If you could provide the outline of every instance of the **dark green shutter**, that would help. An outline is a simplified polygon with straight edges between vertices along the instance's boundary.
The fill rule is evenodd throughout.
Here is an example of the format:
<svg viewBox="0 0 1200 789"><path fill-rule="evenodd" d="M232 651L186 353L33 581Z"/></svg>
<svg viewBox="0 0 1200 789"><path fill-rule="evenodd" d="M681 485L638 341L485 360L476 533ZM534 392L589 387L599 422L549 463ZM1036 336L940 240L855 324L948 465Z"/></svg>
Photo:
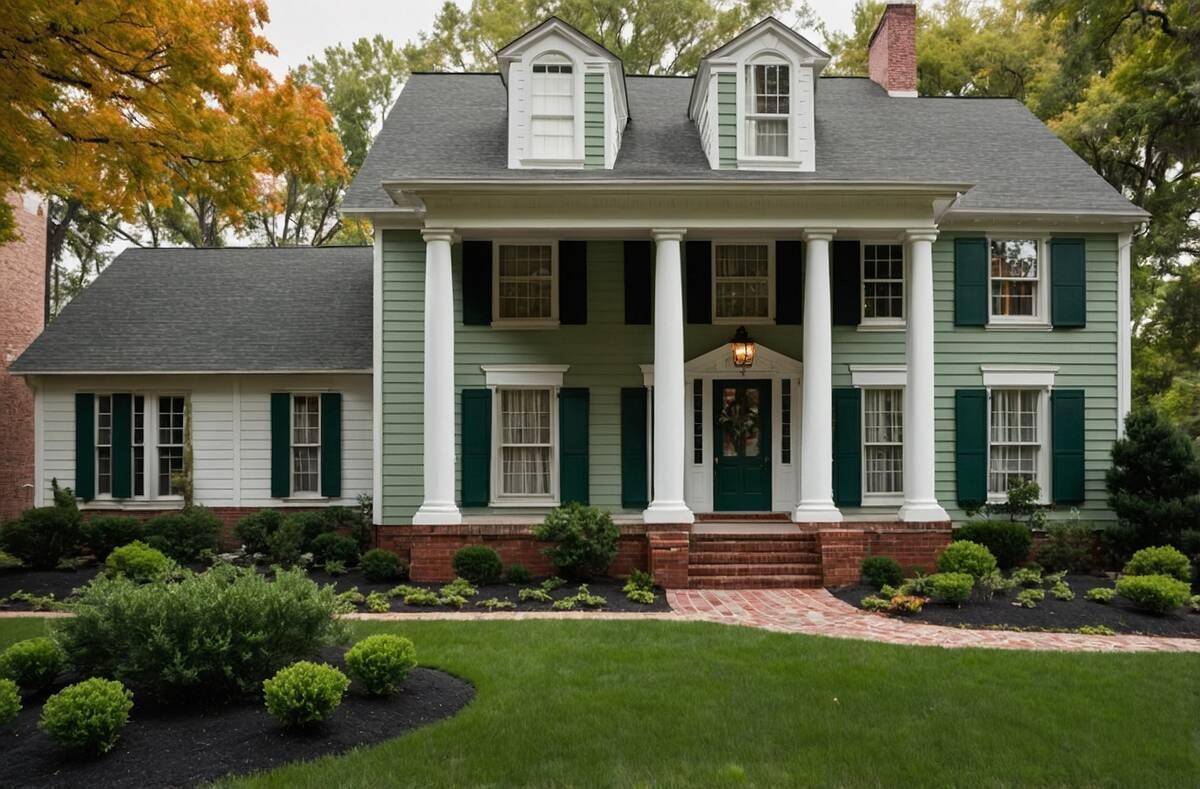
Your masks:
<svg viewBox="0 0 1200 789"><path fill-rule="evenodd" d="M776 241L776 323L780 325L801 325L803 312L804 257L803 242L798 240L788 241Z"/></svg>
<svg viewBox="0 0 1200 789"><path fill-rule="evenodd" d="M860 325L862 306L861 291L861 262L860 241L834 240L832 244L831 288L832 325Z"/></svg>
<svg viewBox="0 0 1200 789"><path fill-rule="evenodd" d="M287 498L291 492L291 395L287 393L271 393L271 497L276 498Z"/></svg>
<svg viewBox="0 0 1200 789"><path fill-rule="evenodd" d="M560 499L563 504L574 502L589 504L589 390L585 388L564 388L559 390L560 424Z"/></svg>
<svg viewBox="0 0 1200 789"><path fill-rule="evenodd" d="M490 502L490 477L492 446L491 438L492 420L492 392L488 389L463 389L462 394L461 435L462 462L461 495L463 507L476 507L487 506Z"/></svg>
<svg viewBox="0 0 1200 789"><path fill-rule="evenodd" d="M624 290L625 324L630 325L650 325L652 316L652 286L651 243L647 241L625 241L624 246Z"/></svg>
<svg viewBox="0 0 1200 789"><path fill-rule="evenodd" d="M621 474L622 508L643 510L648 504L648 417L647 390L643 387L621 389Z"/></svg>
<svg viewBox="0 0 1200 789"><path fill-rule="evenodd" d="M75 393L75 482L74 493L80 500L89 501L95 497L95 402L93 393Z"/></svg>
<svg viewBox="0 0 1200 789"><path fill-rule="evenodd" d="M132 396L127 393L112 395L112 429L111 433L112 483L112 497L117 498L128 498L132 496Z"/></svg>
<svg viewBox="0 0 1200 789"><path fill-rule="evenodd" d="M492 318L492 241L469 240L462 243L462 287L463 321L464 325L490 325Z"/></svg>
<svg viewBox="0 0 1200 789"><path fill-rule="evenodd" d="M342 395L338 393L322 393L320 397L321 471L321 496L336 498L341 498L342 466Z"/></svg>
<svg viewBox="0 0 1200 789"><path fill-rule="evenodd" d="M969 506L982 504L986 500L987 486L987 450L988 408L987 391L983 389L964 389L955 391L955 446L957 499L960 505Z"/></svg>
<svg viewBox="0 0 1200 789"><path fill-rule="evenodd" d="M1060 504L1078 504L1085 500L1084 481L1085 397L1084 390L1068 390L1054 389L1051 394L1052 482L1053 502Z"/></svg>
<svg viewBox="0 0 1200 789"><path fill-rule="evenodd" d="M954 308L955 326L985 326L988 320L988 251L986 238L960 238L955 240L954 275Z"/></svg>
<svg viewBox="0 0 1200 789"><path fill-rule="evenodd" d="M856 388L835 388L832 397L833 426L833 493L835 503L839 506L860 506L862 501L861 460L861 390Z"/></svg>
<svg viewBox="0 0 1200 789"><path fill-rule="evenodd" d="M1051 280L1051 317L1053 326L1057 328L1074 328L1086 326L1086 276L1085 245L1082 239L1056 239L1051 240L1050 276Z"/></svg>
<svg viewBox="0 0 1200 789"><path fill-rule="evenodd" d="M689 324L712 324L712 246L710 241L687 241L685 245L686 269L686 319Z"/></svg>
<svg viewBox="0 0 1200 789"><path fill-rule="evenodd" d="M585 325L587 321L587 241L564 240L559 242L559 320L562 325Z"/></svg>

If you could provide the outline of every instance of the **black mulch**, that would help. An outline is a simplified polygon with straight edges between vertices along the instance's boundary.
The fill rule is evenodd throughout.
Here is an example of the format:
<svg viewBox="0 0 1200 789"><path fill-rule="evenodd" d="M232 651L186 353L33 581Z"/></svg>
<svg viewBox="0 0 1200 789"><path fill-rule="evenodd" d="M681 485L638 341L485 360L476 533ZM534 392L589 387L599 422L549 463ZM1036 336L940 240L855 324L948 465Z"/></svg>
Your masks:
<svg viewBox="0 0 1200 789"><path fill-rule="evenodd" d="M1129 602L1117 596L1108 605L1089 601L1084 598L1086 590L1099 586L1112 587L1111 579L1085 575L1070 575L1065 578L1076 595L1073 601L1061 601L1054 598L1047 588L1045 599L1032 610L1012 605L1017 589L1005 596L998 595L990 601L972 599L960 608L931 602L919 613L904 617L931 624L969 628L1000 628L1004 629L1072 631L1082 626L1105 626L1118 633L1200 638L1200 614L1190 613L1185 607L1172 614L1159 616L1136 610ZM839 599L859 607L861 599L876 592L871 586L858 585L832 590Z"/></svg>
<svg viewBox="0 0 1200 789"><path fill-rule="evenodd" d="M135 693L130 720L113 751L100 757L69 756L36 727L44 700L56 688L25 699L24 708L13 723L0 729L0 786L45 787L178 787L210 782L225 776L270 769L290 762L310 760L393 739L409 731L448 718L463 708L475 695L471 684L440 671L418 667L409 674L397 696L384 699L366 698L353 687L332 716L310 732L286 732L266 711L260 700L233 703L225 706L163 706ZM321 655L328 663L341 664L340 650L327 650Z"/></svg>
<svg viewBox="0 0 1200 789"><path fill-rule="evenodd" d="M76 570L53 570L41 571L12 568L0 570L0 600L18 591L40 596L52 595L60 601L71 595L74 589L85 585L94 578L100 569L97 565ZM29 604L11 602L0 604L0 610L30 610Z"/></svg>

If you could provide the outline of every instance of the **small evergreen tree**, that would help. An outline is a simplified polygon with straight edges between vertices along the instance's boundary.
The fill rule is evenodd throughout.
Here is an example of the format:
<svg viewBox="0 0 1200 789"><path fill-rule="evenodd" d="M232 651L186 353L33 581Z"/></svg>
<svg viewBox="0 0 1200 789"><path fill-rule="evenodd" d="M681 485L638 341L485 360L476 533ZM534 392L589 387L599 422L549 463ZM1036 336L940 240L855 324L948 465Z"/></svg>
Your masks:
<svg viewBox="0 0 1200 789"><path fill-rule="evenodd" d="M1112 466L1106 473L1106 484L1109 495L1108 502L1121 520L1133 529L1138 547L1176 543L1184 529L1193 528L1200 520L1200 464L1194 446L1186 434L1152 409L1142 408L1131 413L1125 421L1125 436L1114 443L1112 450Z"/></svg>

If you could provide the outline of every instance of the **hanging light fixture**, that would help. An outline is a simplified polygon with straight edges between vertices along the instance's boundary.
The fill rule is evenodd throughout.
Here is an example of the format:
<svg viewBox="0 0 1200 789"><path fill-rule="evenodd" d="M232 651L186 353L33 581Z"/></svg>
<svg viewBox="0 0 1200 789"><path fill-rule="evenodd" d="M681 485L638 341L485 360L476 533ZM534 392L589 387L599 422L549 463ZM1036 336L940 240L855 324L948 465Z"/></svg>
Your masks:
<svg viewBox="0 0 1200 789"><path fill-rule="evenodd" d="M756 346L754 342L749 336L744 326L740 326L736 331L730 345L734 364L744 376L745 371L753 365L756 352Z"/></svg>

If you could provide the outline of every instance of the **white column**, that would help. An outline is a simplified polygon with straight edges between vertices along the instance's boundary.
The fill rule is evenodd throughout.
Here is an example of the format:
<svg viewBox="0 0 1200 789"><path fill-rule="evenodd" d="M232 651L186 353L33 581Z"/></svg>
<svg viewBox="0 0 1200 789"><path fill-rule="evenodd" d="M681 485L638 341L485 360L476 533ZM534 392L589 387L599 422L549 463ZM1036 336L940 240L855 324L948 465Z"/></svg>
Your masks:
<svg viewBox="0 0 1200 789"><path fill-rule="evenodd" d="M806 252L802 338L803 385L801 409L801 460L798 504L793 513L793 522L841 522L842 515L833 502L832 464L832 342L830 264L830 243L835 231L831 229L815 229L805 232Z"/></svg>
<svg viewBox="0 0 1200 789"><path fill-rule="evenodd" d="M646 523L669 524L691 524L694 518L684 499L686 412L681 406L685 399L683 326L684 320L680 244L685 231L680 229L656 229L651 232L656 243L654 330L653 447L653 500L643 516Z"/></svg>
<svg viewBox="0 0 1200 789"><path fill-rule="evenodd" d="M906 386L904 395L903 464L904 503L899 512L900 519L907 522L946 521L949 516L938 503L935 495L934 390L934 319L932 245L938 234L933 230L916 230L907 232L909 269L906 321Z"/></svg>
<svg viewBox="0 0 1200 789"><path fill-rule="evenodd" d="M454 350L454 319L451 262L452 231L447 229L426 229L421 232L426 245L425 296L424 307L424 372L423 503L412 519L418 525L450 525L462 523L462 516L455 503Z"/></svg>

